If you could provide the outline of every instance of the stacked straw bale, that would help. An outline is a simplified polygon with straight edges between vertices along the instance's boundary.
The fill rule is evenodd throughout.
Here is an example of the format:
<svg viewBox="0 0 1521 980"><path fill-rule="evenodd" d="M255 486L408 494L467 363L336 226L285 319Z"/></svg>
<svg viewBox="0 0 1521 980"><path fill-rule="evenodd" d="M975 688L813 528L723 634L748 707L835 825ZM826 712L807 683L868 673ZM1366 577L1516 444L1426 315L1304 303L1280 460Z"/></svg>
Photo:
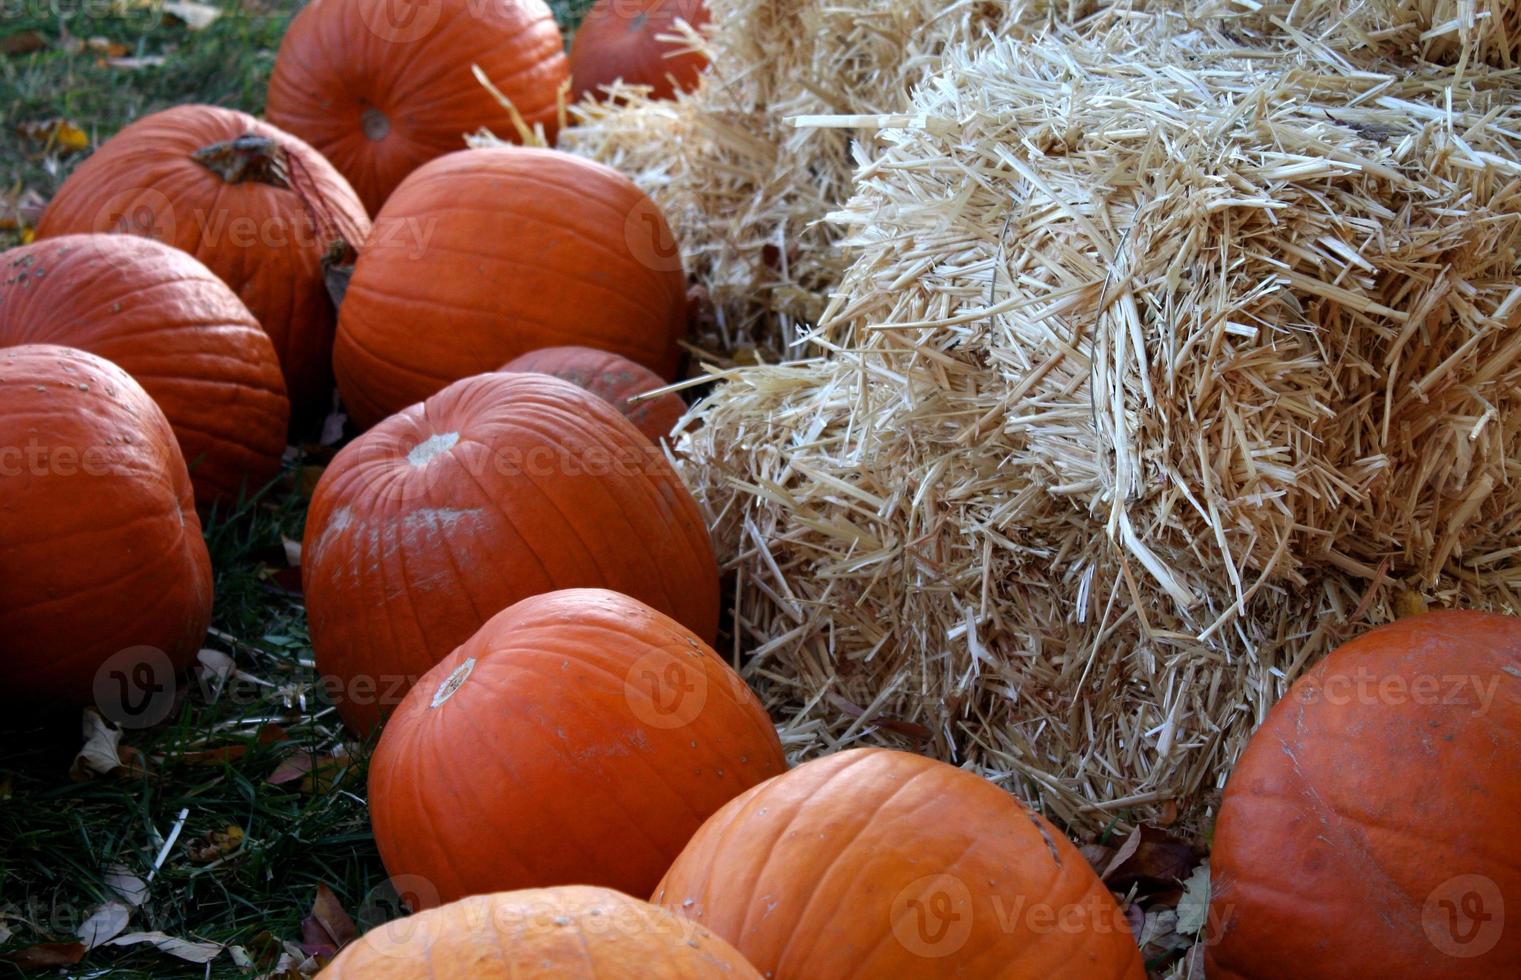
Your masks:
<svg viewBox="0 0 1521 980"><path fill-rule="evenodd" d="M996 35L1037 30L1048 22L1076 20L1099 5L1085 0L707 0L714 31L708 40L690 39L709 53L711 69L701 88L672 102L650 100L639 89L621 88L610 102L573 105L577 125L561 134L559 147L599 160L628 174L661 205L683 250L687 268L712 296L716 318L711 334L698 340L706 350L726 353L754 345L774 357L788 351L797 322L814 323L845 268L834 242L837 232L819 221L849 195L854 167L850 129L797 129L789 119L814 114L875 114L900 109L916 82L938 67L943 51Z"/></svg>
<svg viewBox="0 0 1521 980"><path fill-rule="evenodd" d="M1265 35L1286 34L1348 53L1400 59L1416 59L1455 65L1486 64L1502 68L1521 67L1521 0L1296 0L1290 3L1261 3L1256 0L1217 0L1205 8L1216 15L1234 19Z"/></svg>
<svg viewBox="0 0 1521 980"><path fill-rule="evenodd" d="M1383 72L1237 47L1220 35L1159 30L998 42L950 52L907 107L913 127L883 129L847 205L830 217L854 258L813 339L824 356L794 365L732 369L699 408L684 445L686 473L710 511L738 588L735 647L804 752L870 737L974 762L1076 828L1098 828L1115 819L1202 818L1244 739L1293 677L1335 642L1411 601L1521 609L1521 98L1495 73Z"/></svg>

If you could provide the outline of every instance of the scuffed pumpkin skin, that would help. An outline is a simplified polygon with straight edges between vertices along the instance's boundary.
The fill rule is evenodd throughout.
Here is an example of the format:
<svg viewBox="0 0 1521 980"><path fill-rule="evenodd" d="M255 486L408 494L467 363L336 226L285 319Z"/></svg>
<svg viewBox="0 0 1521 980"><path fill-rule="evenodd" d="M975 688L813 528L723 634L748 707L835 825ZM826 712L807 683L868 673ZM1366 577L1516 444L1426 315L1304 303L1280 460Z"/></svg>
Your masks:
<svg viewBox="0 0 1521 980"><path fill-rule="evenodd" d="M1294 685L1254 736L1229 779L1214 836L1208 967L1211 980L1350 980L1368 977L1419 977L1423 980L1521 976L1521 931L1513 920L1521 906L1521 863L1515 858L1521 816L1521 620L1488 612L1444 611L1406 618L1368 632L1336 649Z"/></svg>
<svg viewBox="0 0 1521 980"><path fill-rule="evenodd" d="M273 345L247 307L212 272L186 252L137 236L92 234L46 239L0 253L0 347L32 343L60 344L88 351L119 365L138 381L164 412L174 430L201 504L235 501L240 493L257 491L280 472L290 412L279 364Z"/></svg>
<svg viewBox="0 0 1521 980"><path fill-rule="evenodd" d="M718 571L702 513L663 454L610 405L578 387L545 375L490 373L462 380L367 432L343 449L324 473L312 497L304 536L302 574L314 653L345 721L358 732L368 733L416 679L474 634L488 618L522 598L563 588L606 587L634 597L682 623L707 643L715 637L719 612Z"/></svg>
<svg viewBox="0 0 1521 980"><path fill-rule="evenodd" d="M381 925L347 946L319 976L323 980L417 980L560 980L595 977L599 980L759 980L759 974L729 945L706 930L654 906L608 889L580 885L479 895Z"/></svg>
<svg viewBox="0 0 1521 980"><path fill-rule="evenodd" d="M92 704L100 668L109 661L131 682L139 665L156 672L162 660L177 670L190 664L212 619L212 574L188 474L167 419L139 385L120 368L96 356L71 348L39 344L0 349L0 638L0 660L9 679L0 699ZM155 681L169 684L173 678L155 675Z"/></svg>
<svg viewBox="0 0 1521 980"><path fill-rule="evenodd" d="M737 794L786 769L777 734L759 700L709 646L674 620L627 596L601 589L570 589L527 598L494 617L415 686L385 728L370 768L370 807L377 846L390 876L428 880L445 901L480 892L585 882L647 895L702 821Z"/></svg>
<svg viewBox="0 0 1521 980"><path fill-rule="evenodd" d="M904 976L989 980L1144 980L1145 973L1126 918L1086 860L1062 834L997 786L973 774L917 755L881 749L855 749L810 761L737 797L707 821L668 870L651 901L696 920L729 941L772 980L895 980Z"/></svg>

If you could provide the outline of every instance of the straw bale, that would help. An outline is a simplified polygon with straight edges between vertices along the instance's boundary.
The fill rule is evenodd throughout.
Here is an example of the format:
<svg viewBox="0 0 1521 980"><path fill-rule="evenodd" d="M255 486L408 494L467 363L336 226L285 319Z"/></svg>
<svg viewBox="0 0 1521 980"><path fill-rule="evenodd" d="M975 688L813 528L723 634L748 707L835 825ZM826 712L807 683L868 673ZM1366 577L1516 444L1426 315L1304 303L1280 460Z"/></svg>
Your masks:
<svg viewBox="0 0 1521 980"><path fill-rule="evenodd" d="M1052 36L955 48L900 116L936 123L885 129L862 155L854 196L830 217L853 261L812 338L822 357L792 365L729 369L696 411L683 444L687 476L710 512L737 591L735 648L804 753L863 739L903 743L980 766L1076 829L1148 817L1169 800L1197 827L1244 739L1295 675L1349 632L1421 602L1521 609L1521 107L1504 76L1369 72L1305 48L1293 57L1238 47L1216 33L1119 32L1082 40Z"/></svg>
<svg viewBox="0 0 1521 980"><path fill-rule="evenodd" d="M790 123L792 116L884 113L904 105L912 86L936 67L945 48L1085 17L1100 5L1086 0L710 0L712 35L704 41L692 36L689 43L707 48L712 65L703 85L673 102L649 100L641 89L620 87L614 100L571 106L577 125L561 134L560 147L615 166L652 195L670 221L689 270L714 300L716 323L700 345L723 354L754 346L773 359L787 351L797 323L814 323L845 267L834 245L836 231L819 220L850 194L852 128L800 129Z"/></svg>
<svg viewBox="0 0 1521 980"><path fill-rule="evenodd" d="M1399 59L1418 59L1455 65L1483 64L1504 68L1521 67L1521 0L1298 0L1288 3L1262 3L1257 0L1214 0L1211 12L1240 22L1265 33L1286 32L1315 40L1338 50Z"/></svg>

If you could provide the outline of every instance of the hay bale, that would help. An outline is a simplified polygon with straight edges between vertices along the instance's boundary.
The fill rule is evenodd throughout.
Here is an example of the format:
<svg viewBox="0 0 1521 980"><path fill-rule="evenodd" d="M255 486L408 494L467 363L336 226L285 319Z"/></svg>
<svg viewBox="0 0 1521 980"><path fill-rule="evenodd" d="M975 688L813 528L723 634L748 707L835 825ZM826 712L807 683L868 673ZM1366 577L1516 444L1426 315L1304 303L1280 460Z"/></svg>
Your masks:
<svg viewBox="0 0 1521 980"><path fill-rule="evenodd" d="M701 345L721 353L756 345L774 358L788 349L797 323L814 323L845 268L832 229L818 221L848 196L854 167L851 129L797 129L787 120L798 115L881 113L903 106L913 85L938 66L942 51L997 35L1036 30L1050 20L1068 20L1088 14L1098 5L1086 0L709 0L713 34L704 43L713 67L700 88L671 102L649 100L640 89L623 89L613 101L572 106L577 125L561 134L560 147L613 166L631 177L663 208L682 247L688 270L714 299L717 323Z"/></svg>
<svg viewBox="0 0 1521 980"><path fill-rule="evenodd" d="M1350 630L1390 617L1401 600L1519 609L1521 505L1521 108L1503 78L1371 73L1237 47L1216 34L1115 33L1068 44L1056 36L952 52L908 107L919 128L883 130L848 204L832 216L854 259L815 336L826 356L797 365L728 370L685 440L687 476L710 511L737 585L736 646L804 752L864 739L908 742L1007 779L1069 825L1088 830L1169 804L1199 821L1245 737L1296 674Z"/></svg>
<svg viewBox="0 0 1521 980"><path fill-rule="evenodd" d="M1502 68L1521 67L1521 3L1516 0L1318 0L1287 3L1260 3L1255 0L1216 0L1209 13L1237 20L1268 35L1284 31L1348 52L1400 59L1418 59L1452 65L1489 65Z"/></svg>

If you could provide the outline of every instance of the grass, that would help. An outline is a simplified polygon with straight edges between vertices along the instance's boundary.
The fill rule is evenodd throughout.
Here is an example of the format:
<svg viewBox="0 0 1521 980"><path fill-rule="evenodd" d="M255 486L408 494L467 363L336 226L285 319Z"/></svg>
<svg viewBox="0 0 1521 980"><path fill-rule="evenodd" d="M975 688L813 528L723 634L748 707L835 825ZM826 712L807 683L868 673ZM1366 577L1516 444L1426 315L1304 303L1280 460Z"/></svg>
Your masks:
<svg viewBox="0 0 1521 980"><path fill-rule="evenodd" d="M241 946L259 974L269 972L301 937L318 885L327 885L363 929L395 909L370 835L363 793L365 746L348 744L332 710L318 696L303 609L287 568L283 540L301 538L305 504L296 469L246 503L207 520L205 532L216 571L216 618L206 646L233 655L237 673L222 687L185 678L168 721L123 737L129 772L71 780L70 763L81 744L79 712L13 709L0 723L0 977L29 975L5 956L41 943L70 943L81 922L114 894L106 876L117 867L147 880L166 837L185 811L183 828L126 931L156 930L180 938ZM275 48L297 5L285 0L241 0L205 30L194 32L131 0L23 0L19 8L7 7L0 40L35 35L47 46L25 53L0 55L0 117L22 126L65 119L81 129L95 146L142 114L191 100L260 112ZM207 966L184 962L146 945L96 948L71 970L72 976L155 977L247 976L225 951ZM46 200L85 154L63 152L43 139L8 138L0 142L0 193L13 201L27 190ZM299 778L275 786L269 779L292 762L346 747L354 761L325 770L315 786ZM164 58L158 67L116 68L74 39L105 38L134 58ZM591 0L562 0L551 5L567 27L580 19ZM20 229L0 230L0 245L15 244Z"/></svg>

